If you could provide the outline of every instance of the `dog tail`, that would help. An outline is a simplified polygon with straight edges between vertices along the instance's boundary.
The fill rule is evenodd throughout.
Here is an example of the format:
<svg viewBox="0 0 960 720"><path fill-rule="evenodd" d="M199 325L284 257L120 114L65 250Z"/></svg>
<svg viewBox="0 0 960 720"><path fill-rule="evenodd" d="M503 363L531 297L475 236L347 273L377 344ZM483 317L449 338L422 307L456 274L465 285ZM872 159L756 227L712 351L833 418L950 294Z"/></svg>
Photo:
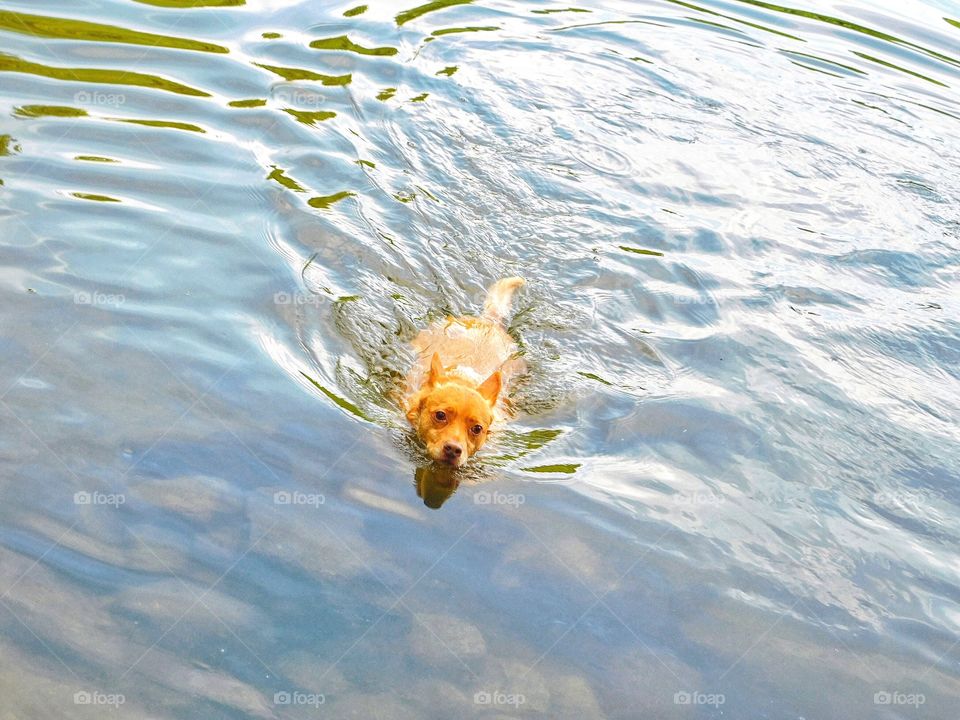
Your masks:
<svg viewBox="0 0 960 720"><path fill-rule="evenodd" d="M491 321L502 322L509 313L511 305L511 300L516 290L526 284L522 277L510 277L499 280L490 287L483 307L483 317Z"/></svg>

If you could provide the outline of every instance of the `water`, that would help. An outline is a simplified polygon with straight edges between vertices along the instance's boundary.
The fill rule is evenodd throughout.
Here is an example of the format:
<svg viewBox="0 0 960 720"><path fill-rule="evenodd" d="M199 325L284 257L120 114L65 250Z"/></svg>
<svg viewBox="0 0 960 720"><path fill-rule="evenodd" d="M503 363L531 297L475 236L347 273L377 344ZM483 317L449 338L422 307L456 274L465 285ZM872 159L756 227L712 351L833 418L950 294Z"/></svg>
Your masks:
<svg viewBox="0 0 960 720"><path fill-rule="evenodd" d="M958 540L960 233L960 8L955 3L703 2L453 2L355 5L285 0L118 0L95 2L5 0L0 7L2 253L0 691L9 717L294 718L948 718L960 693ZM512 326L532 369L516 393L521 416L462 478L425 468L388 396L410 359L405 342L434 316L476 310L486 284L513 273L528 278Z"/></svg>

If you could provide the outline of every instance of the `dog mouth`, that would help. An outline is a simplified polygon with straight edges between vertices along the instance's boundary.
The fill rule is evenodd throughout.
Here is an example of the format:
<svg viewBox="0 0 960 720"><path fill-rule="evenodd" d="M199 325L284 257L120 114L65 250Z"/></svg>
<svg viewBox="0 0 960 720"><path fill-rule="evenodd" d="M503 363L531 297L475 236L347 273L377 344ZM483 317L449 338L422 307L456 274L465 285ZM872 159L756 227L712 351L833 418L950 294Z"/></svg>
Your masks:
<svg viewBox="0 0 960 720"><path fill-rule="evenodd" d="M445 453L441 452L435 454L431 453L434 462L442 466L452 468L460 468L466 463L467 458L461 455L459 456L452 456Z"/></svg>

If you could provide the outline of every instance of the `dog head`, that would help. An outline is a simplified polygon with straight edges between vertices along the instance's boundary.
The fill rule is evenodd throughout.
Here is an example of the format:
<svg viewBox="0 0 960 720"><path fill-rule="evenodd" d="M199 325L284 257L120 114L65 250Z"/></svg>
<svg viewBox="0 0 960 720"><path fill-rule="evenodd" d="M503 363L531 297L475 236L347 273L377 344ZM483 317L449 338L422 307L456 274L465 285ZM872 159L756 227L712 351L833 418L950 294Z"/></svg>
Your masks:
<svg viewBox="0 0 960 720"><path fill-rule="evenodd" d="M486 443L496 401L501 389L502 381L500 370L496 371L479 386L474 387L460 377L445 377L439 356L435 353L432 358L429 374L422 388L412 399L407 412L407 418L426 446L428 454L435 461L459 468Z"/></svg>

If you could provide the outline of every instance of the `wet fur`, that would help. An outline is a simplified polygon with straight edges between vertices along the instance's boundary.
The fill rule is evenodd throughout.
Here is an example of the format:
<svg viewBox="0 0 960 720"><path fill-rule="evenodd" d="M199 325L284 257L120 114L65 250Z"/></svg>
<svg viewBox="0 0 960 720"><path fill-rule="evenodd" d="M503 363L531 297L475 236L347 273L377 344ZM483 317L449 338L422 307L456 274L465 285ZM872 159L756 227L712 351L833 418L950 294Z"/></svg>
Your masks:
<svg viewBox="0 0 960 720"><path fill-rule="evenodd" d="M517 345L503 327L503 320L509 310L513 293L525 283L520 277L502 279L490 287L481 317L466 316L437 321L418 335L412 344L418 356L407 378L407 392L402 404L408 420L433 460L459 468L486 443L491 428L506 416L504 401L508 381L526 369L522 359L516 357Z"/></svg>

